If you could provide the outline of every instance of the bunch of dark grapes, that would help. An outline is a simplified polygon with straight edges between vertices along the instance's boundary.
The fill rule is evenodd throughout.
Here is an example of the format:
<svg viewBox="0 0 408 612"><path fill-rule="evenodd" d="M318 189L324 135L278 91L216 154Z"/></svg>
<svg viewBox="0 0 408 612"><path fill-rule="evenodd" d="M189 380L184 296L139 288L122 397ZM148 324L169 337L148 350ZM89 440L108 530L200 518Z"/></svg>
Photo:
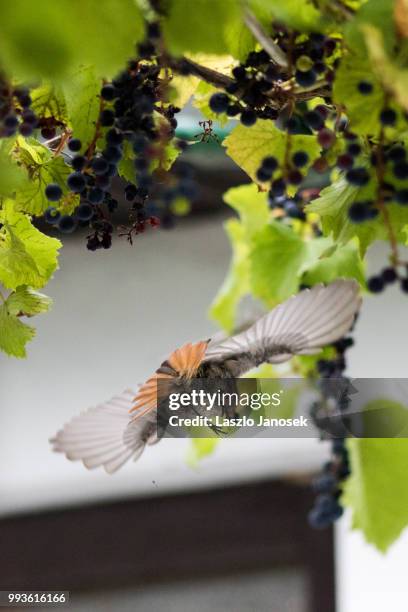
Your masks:
<svg viewBox="0 0 408 612"><path fill-rule="evenodd" d="M346 367L345 353L353 344L353 339L347 336L334 344L335 358L320 360L317 364L317 369L321 377L319 384L322 400L315 403L312 407L311 414L317 426L321 429L323 438L329 432L331 439L331 460L324 464L322 471L313 481L313 489L317 495L314 506L309 513L308 519L311 526L317 528L326 528L342 516L343 510L340 501L342 483L350 474L350 467L348 453L345 443L346 435L341 419L341 414L349 407L350 381L343 375ZM326 402L330 402L335 414L327 414Z"/></svg>
<svg viewBox="0 0 408 612"><path fill-rule="evenodd" d="M8 83L5 78L0 75L0 137L8 137L13 136L18 133L25 137L31 136L38 123L36 115L30 107L32 102L28 89L24 87L15 87Z"/></svg>
<svg viewBox="0 0 408 612"><path fill-rule="evenodd" d="M87 245L88 249L110 248L113 228L109 215L117 206L117 201L111 195L112 180L118 173L118 165L123 157L125 148L133 156L134 180L124 187L124 198L129 204L129 225L120 229L120 235L126 235L130 243L136 235L144 232L147 227L169 227L173 224L172 205L178 198L192 199L195 195L195 185L190 172L180 166L177 172L168 172L165 167L167 145L174 139L177 122L175 115L181 110L166 101L168 82L161 74L161 70L156 59L156 44L160 33L157 23L149 23L148 28L148 38L138 46L138 59L130 61L127 67L112 82L104 84L100 92L101 108L94 140L85 150L81 142L75 137L68 142L68 149L71 155L70 161L73 171L67 179L67 187L72 193L80 195L80 204L73 215L58 217L51 208L47 213L47 218L63 232L73 232L78 224L88 224L90 228ZM47 185L45 193L50 202L58 202L63 196L62 190L57 184ZM102 141L103 145L101 152L97 152L96 147ZM177 141L177 145L183 150L185 142Z"/></svg>
<svg viewBox="0 0 408 612"><path fill-rule="evenodd" d="M304 171L309 162L309 156L305 151L299 150L288 157L284 164L280 165L277 159L272 156L268 156L263 159L260 166L257 171L256 176L257 180L262 184L268 183L268 199L270 208L273 210L273 215L276 220L295 219L306 222L305 206L316 190L306 190L302 188L302 184L304 177ZM288 186L296 186L297 190L293 196L288 195ZM317 226L313 226L316 235L322 235Z"/></svg>
<svg viewBox="0 0 408 612"><path fill-rule="evenodd" d="M257 180L261 183L270 182L268 195L270 204L276 218L306 219L304 210L305 200L300 189L306 168L310 165L308 152L300 150L292 150L290 140L292 134L315 134L318 142L323 151L323 156L312 166L319 172L324 172L329 166L324 154L336 143L335 130L326 124L329 119L333 125L335 117L335 110L331 103L331 86L337 64L334 56L338 42L333 38L315 33L310 34L306 39L282 27L273 30L272 39L288 59L286 67L277 64L264 50L251 52L245 62L232 69L232 82L226 86L225 92L217 92L209 100L211 110L216 113L225 113L230 117L239 117L244 126L252 126L258 118L276 120L276 125L288 133L287 151L284 162L280 168L276 158L270 156L265 158L257 172ZM310 87L323 88L325 101L311 110L301 97L296 97L300 92ZM288 186L295 186L299 189L294 197L288 197Z"/></svg>
<svg viewBox="0 0 408 612"><path fill-rule="evenodd" d="M289 59L287 66L283 67L272 60L269 54L264 50L250 52L245 62L232 69L232 81L226 87L224 93L218 92L211 97L209 103L211 110L216 113L225 113L229 117L239 117L242 124L248 127L254 125L258 118L284 121L291 133L300 133L306 128L306 133L310 133L310 127L314 130L323 129L323 119L312 111L308 112L299 104L290 117L286 116L286 104L291 95L300 88L305 88L324 83L328 93L333 79L335 63L331 60L337 44L336 40L322 35L313 33L305 40L296 43L296 35L283 28L276 28L272 34L273 40ZM320 138L327 143L328 135L323 132Z"/></svg>
<svg viewBox="0 0 408 612"><path fill-rule="evenodd" d="M316 477L313 483L313 489L317 495L314 506L308 514L308 521L311 526L318 529L327 528L342 516L344 510L339 500L341 495L341 484L350 474L350 470L348 452L345 443L345 438L336 438L331 441L331 460L325 464L320 475Z"/></svg>

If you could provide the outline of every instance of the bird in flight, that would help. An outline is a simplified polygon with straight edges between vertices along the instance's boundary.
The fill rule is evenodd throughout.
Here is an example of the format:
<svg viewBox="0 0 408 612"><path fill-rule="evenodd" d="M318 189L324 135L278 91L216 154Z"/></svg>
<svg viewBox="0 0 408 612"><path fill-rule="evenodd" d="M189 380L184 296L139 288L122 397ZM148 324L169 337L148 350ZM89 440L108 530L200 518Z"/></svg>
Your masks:
<svg viewBox="0 0 408 612"><path fill-rule="evenodd" d="M316 354L325 346L337 341L350 330L361 303L358 284L352 280L338 280L326 286L320 284L300 292L261 317L245 331L222 340L213 339L186 344L172 352L151 377L136 392L128 390L104 403L91 408L72 419L50 440L54 451L64 453L69 460L81 460L86 468L90 469L102 466L109 473L116 472L128 459L140 457L146 445L151 445L158 441L157 430L157 388L159 381L182 384L197 378L237 378L263 363L283 363L295 355L305 355Z"/></svg>

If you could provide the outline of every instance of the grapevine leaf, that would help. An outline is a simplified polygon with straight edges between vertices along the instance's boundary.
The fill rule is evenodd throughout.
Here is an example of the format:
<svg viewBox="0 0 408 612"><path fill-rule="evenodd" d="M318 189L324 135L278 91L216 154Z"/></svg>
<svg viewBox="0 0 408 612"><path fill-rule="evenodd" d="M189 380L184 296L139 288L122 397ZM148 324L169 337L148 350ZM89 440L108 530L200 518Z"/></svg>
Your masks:
<svg viewBox="0 0 408 612"><path fill-rule="evenodd" d="M224 193L224 201L232 207L240 216L240 221L233 219L227 221L225 227L233 251L231 264L226 277L210 309L210 316L214 319L228 332L232 332L236 324L236 310L243 296L249 292L249 257L251 245L251 237L269 221L269 212L266 194L259 191L254 183L233 188Z"/></svg>
<svg viewBox="0 0 408 612"><path fill-rule="evenodd" d="M170 3L167 18L162 25L167 48L174 54L182 54L188 51L195 53L201 52L219 54L231 53L240 60L246 55L253 45L253 39L243 22L241 4L235 0L223 0L223 2L208 2L208 0L195 0L193 11L188 0L174 0Z"/></svg>
<svg viewBox="0 0 408 612"><path fill-rule="evenodd" d="M259 191L255 184L250 184L229 189L224 195L224 201L234 209L240 215L240 221L233 219L226 222L225 228L229 238L233 252L231 264L226 277L210 309L210 316L214 319L228 332L232 332L236 324L236 312L241 299L250 291L249 276L249 257L251 246L251 237L258 231L266 225L269 219L269 212L266 193Z"/></svg>
<svg viewBox="0 0 408 612"><path fill-rule="evenodd" d="M26 355L25 345L34 338L36 332L34 328L20 321L18 317L12 314L8 311L7 304L0 305L0 349L10 356L14 356L20 358L24 358Z"/></svg>
<svg viewBox="0 0 408 612"><path fill-rule="evenodd" d="M254 126L248 127L239 124L223 142L228 154L252 179L256 181L256 172L265 156L274 156L283 165L288 146L288 137L286 133L278 129L271 120L258 120ZM320 146L314 136L304 135L290 135L290 155L302 150L308 154L309 162L302 170L306 171L312 162L319 156Z"/></svg>
<svg viewBox="0 0 408 612"><path fill-rule="evenodd" d="M11 3L4 3L0 25L0 51L2 62L14 76L28 81L40 77L60 80L68 77L71 71L81 65L93 64L98 75L110 76L117 72L134 53L135 45L143 36L143 22L140 10L134 0L88 0L84 2L37 0L34 12L31 0L16 0Z"/></svg>
<svg viewBox="0 0 408 612"><path fill-rule="evenodd" d="M63 124L67 126L68 120L65 99L62 89L63 88L45 81L42 85L31 90L30 94L32 99L31 107L38 117L43 118L47 118L52 117Z"/></svg>
<svg viewBox="0 0 408 612"><path fill-rule="evenodd" d="M408 70L398 67L387 54L384 43L384 37L380 29L374 27L366 24L363 29L367 47L373 68L379 78L387 91L392 93L399 104L408 111Z"/></svg>
<svg viewBox="0 0 408 612"><path fill-rule="evenodd" d="M170 101L176 106L183 108L194 94L199 86L205 82L193 76L187 76L173 75L171 82L171 86ZM235 62L231 56L225 56L206 54L202 53L194 54L185 54L190 59L199 64L223 74L230 74Z"/></svg>
<svg viewBox="0 0 408 612"><path fill-rule="evenodd" d="M370 25L380 29L384 32L384 41L388 52L394 48L396 42L395 38L394 17L393 12L394 6L394 2L379 2L376 0L370 0L361 6L355 16L350 22L345 29L345 41L348 47L353 50L356 56L366 56L367 52L366 44L364 33L364 26Z"/></svg>
<svg viewBox="0 0 408 612"><path fill-rule="evenodd" d="M263 300L269 307L288 298L297 291L301 276L305 270L312 266L328 246L328 240L323 238L311 240L306 242L289 227L274 221L253 236L253 247L250 256L251 276L251 286L253 294Z"/></svg>
<svg viewBox="0 0 408 612"><path fill-rule="evenodd" d="M341 178L321 191L320 196L307 206L307 211L317 213L320 217L324 234L328 236L332 234L333 238L341 244L347 244L352 238L357 237L360 245L360 254L364 255L369 245L375 241L387 239L387 230L382 219L381 215L374 220L358 224L351 222L348 216L348 210L352 203L358 200L363 201L369 199L374 200L374 186L372 182L363 187L357 187L349 184L342 176ZM395 233L398 240L404 243L405 239L403 228L408 222L408 211L406 207L391 203L387 207L389 217Z"/></svg>
<svg viewBox="0 0 408 612"><path fill-rule="evenodd" d="M173 144L173 142L169 142L160 153L160 158L154 159L151 165L151 170L152 170L158 167L165 170L169 170L180 154L181 153L181 149Z"/></svg>
<svg viewBox="0 0 408 612"><path fill-rule="evenodd" d="M270 214L269 212L267 196L265 192L260 192L255 184L249 184L229 189L223 196L224 201L236 211L239 215L248 237L260 229L268 222Z"/></svg>
<svg viewBox="0 0 408 612"><path fill-rule="evenodd" d="M114 76L117 71L121 70L129 58L135 55L135 43L139 42L144 37L144 22L139 8L134 0L121 0L118 4L117 0L88 0L84 3L68 2L74 15L71 24L71 43L77 44L77 65L94 65L97 76ZM64 11L64 27L66 25Z"/></svg>
<svg viewBox="0 0 408 612"><path fill-rule="evenodd" d="M118 174L123 178L134 184L136 175L134 163L134 154L130 151L130 147L125 147L125 153L123 157L120 161L118 165ZM128 148L129 154L126 153L126 148Z"/></svg>
<svg viewBox="0 0 408 612"><path fill-rule="evenodd" d="M60 203L54 207L64 210L64 214L69 214L75 209L79 202L79 196L69 192L66 182L67 178L72 170L64 161L61 157L53 157L47 163L37 166L31 173L31 179L24 187L18 190L16 197L16 209L37 216L42 215L51 204L45 196L45 188L50 183L58 183L63 191L64 196Z"/></svg>
<svg viewBox="0 0 408 612"><path fill-rule="evenodd" d="M200 82L198 77L174 75L171 82L171 86L169 95L169 99L173 105L182 108L186 105L193 95L197 88Z"/></svg>
<svg viewBox="0 0 408 612"><path fill-rule="evenodd" d="M228 332L232 333L234 329L236 321L236 311L242 297L248 293L250 288L249 283L249 260L248 262L249 249L244 226L237 219L230 219L225 224L225 229L230 241L233 252L229 270L225 279L214 300L210 310L210 316L223 328Z"/></svg>
<svg viewBox="0 0 408 612"><path fill-rule="evenodd" d="M45 295L35 291L29 287L22 285L9 295L6 303L9 314L17 316L31 316L48 311L52 303L52 299Z"/></svg>
<svg viewBox="0 0 408 612"><path fill-rule="evenodd" d="M95 125L98 117L100 104L99 97L101 83L96 76L93 66L83 66L72 74L63 87L65 96L68 116L75 137L80 139L84 145L89 145L95 133Z"/></svg>
<svg viewBox="0 0 408 612"><path fill-rule="evenodd" d="M352 130L357 133L362 134L377 134L380 126L379 119L379 115L384 102L384 94L379 81L377 77L372 70L370 63L366 56L357 56L351 51L342 61L339 68L336 72L336 76L333 88L333 98L336 103L344 106L347 110L347 115L350 121ZM368 95L364 95L359 92L358 86L360 82L367 82L372 84L373 88L372 92Z"/></svg>
<svg viewBox="0 0 408 612"><path fill-rule="evenodd" d="M14 151L14 155L18 161L20 161L28 170L34 169L37 165L41 165L48 162L52 157L51 151L44 145L33 138L25 139L21 137L18 137Z"/></svg>
<svg viewBox="0 0 408 612"><path fill-rule="evenodd" d="M280 0L250 0L249 4L256 15L268 26L273 19L297 30L304 31L316 30L320 28L322 19L320 13L310 1L306 0L286 0L283 2Z"/></svg>
<svg viewBox="0 0 408 612"><path fill-rule="evenodd" d="M50 204L45 195L45 187L50 183L58 183L62 189L63 195L62 199L53 206L65 214L71 214L79 204L80 196L69 191L66 182L68 175L72 172L71 167L66 164L62 157L55 157L48 148L33 139L17 138L17 146L13 156L24 165L27 171L26 183L18 191L16 197L16 210L39 216L43 214Z"/></svg>
<svg viewBox="0 0 408 612"><path fill-rule="evenodd" d="M365 286L364 266L357 247L355 243L352 242L346 245L334 247L334 251L328 254L322 253L318 261L307 270L302 280L303 284L314 285L321 282L325 283L329 283L339 278L352 278L358 281L360 285Z"/></svg>
<svg viewBox="0 0 408 612"><path fill-rule="evenodd" d="M21 189L27 183L28 179L23 169L12 161L11 156L12 143L3 139L0 143L0 196L11 196L17 189Z"/></svg>
<svg viewBox="0 0 408 612"><path fill-rule="evenodd" d="M15 211L12 202L6 202L4 208L0 210L0 221L3 225L0 231L0 281L6 288L15 289L20 285L30 285L36 288L40 288L45 285L57 268L57 255L61 244L59 240L44 235L32 225L28 216Z"/></svg>
<svg viewBox="0 0 408 612"><path fill-rule="evenodd" d="M350 454L351 466L351 475L345 485L343 500L347 506L351 507L353 514L353 527L362 530L368 542L372 543L383 552L396 540L408 523L408 482L406 476L406 470L408 463L408 439L381 439L363 438L349 440L348 446Z"/></svg>

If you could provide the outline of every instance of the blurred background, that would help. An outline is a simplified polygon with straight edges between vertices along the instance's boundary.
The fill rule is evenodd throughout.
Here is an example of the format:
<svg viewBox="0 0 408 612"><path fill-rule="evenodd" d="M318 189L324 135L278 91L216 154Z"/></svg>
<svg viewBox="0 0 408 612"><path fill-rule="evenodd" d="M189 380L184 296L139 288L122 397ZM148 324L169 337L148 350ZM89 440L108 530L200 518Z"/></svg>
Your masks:
<svg viewBox="0 0 408 612"><path fill-rule="evenodd" d="M221 223L231 212L221 203L224 189L247 180L215 143L203 143L195 153L182 155L196 167L199 195L191 213L170 230L156 230L137 237L132 248L124 239L116 239L110 252L88 252L80 231L64 239L59 270L46 290L55 302L51 312L37 321L37 337L30 346L28 360L0 358L0 464L0 577L0 588L71 590L71 610L157 610L205 612L211 610L291 612L348 612L402 610L406 595L403 573L408 549L407 533L384 557L363 542L361 534L349 531L350 516L343 517L334 537L331 531L315 532L308 527L305 516L313 500L307 484L327 456L327 447L315 440L224 439L213 454L192 466L190 440L166 439L112 477L101 471L90 471L50 451L48 438L76 413L146 379L169 352L184 342L209 337L217 328L207 319L207 310L229 267L230 249ZM356 345L350 352L349 375L356 377L404 377L406 373L406 348L401 340L406 318L394 287L379 297L368 298L356 329ZM379 270L385 255L381 244L370 253L370 265ZM198 118L193 115L184 120L195 127Z"/></svg>

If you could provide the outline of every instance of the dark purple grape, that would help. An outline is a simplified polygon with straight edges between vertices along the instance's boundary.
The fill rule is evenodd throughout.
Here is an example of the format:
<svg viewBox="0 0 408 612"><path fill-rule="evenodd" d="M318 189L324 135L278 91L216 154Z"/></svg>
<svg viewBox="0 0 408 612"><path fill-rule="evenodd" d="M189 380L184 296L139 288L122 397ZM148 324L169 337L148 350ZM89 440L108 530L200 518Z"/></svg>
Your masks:
<svg viewBox="0 0 408 612"><path fill-rule="evenodd" d="M73 152L79 152L82 146L81 140L77 138L71 138L68 143L68 149Z"/></svg>
<svg viewBox="0 0 408 612"><path fill-rule="evenodd" d="M44 218L47 223L51 225L57 224L62 214L53 207L48 207L44 214Z"/></svg>
<svg viewBox="0 0 408 612"><path fill-rule="evenodd" d="M113 100L118 96L118 93L114 85L111 84L107 84L102 87L101 92L101 96L104 100L108 101L112 101Z"/></svg>
<svg viewBox="0 0 408 612"><path fill-rule="evenodd" d="M45 194L46 198L50 201L55 202L60 200L63 194L61 187L57 184L55 183L51 183L46 186L45 190Z"/></svg>
<svg viewBox="0 0 408 612"><path fill-rule="evenodd" d="M84 175L79 172L74 172L68 176L67 183L68 186L71 191L75 193L80 193L86 186L86 181Z"/></svg>
<svg viewBox="0 0 408 612"><path fill-rule="evenodd" d="M87 221L91 219L94 213L93 207L89 204L87 203L83 203L78 206L78 207L75 212L77 218L82 221Z"/></svg>
<svg viewBox="0 0 408 612"><path fill-rule="evenodd" d="M59 219L58 224L58 228L60 232L65 233L72 233L76 228L77 224L74 218L73 217L68 215L64 215Z"/></svg>

